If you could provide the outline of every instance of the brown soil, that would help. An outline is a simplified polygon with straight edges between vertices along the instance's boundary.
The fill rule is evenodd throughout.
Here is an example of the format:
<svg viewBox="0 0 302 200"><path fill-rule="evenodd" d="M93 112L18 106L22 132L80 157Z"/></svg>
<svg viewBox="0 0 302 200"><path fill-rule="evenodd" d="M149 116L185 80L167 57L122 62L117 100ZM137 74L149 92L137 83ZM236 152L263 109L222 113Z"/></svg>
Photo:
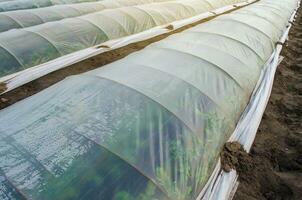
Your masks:
<svg viewBox="0 0 302 200"><path fill-rule="evenodd" d="M0 93L5 91L7 88L5 83L0 83Z"/></svg>
<svg viewBox="0 0 302 200"><path fill-rule="evenodd" d="M0 105L0 110L13 104L21 100L33 95L46 88L64 79L65 77L82 73L92 70L110 63L120 59L136 51L140 50L153 43L161 40L171 35L185 30L210 20L218 16L217 14L215 17L211 17L201 20L197 22L175 30L173 26L167 26L166 28L173 31L147 40L130 44L124 47L106 52L93 57L83 61L57 71L51 73L24 85L4 94L0 95ZM233 11L242 8L240 7L233 7L235 8L223 14L229 13ZM0 91L5 87L5 85L0 86ZM1 99L6 99L3 102ZM104 45L99 47L105 47Z"/></svg>
<svg viewBox="0 0 302 200"><path fill-rule="evenodd" d="M302 9L300 9L293 27L289 35L290 40L286 43L282 53L284 59L277 70L275 80L271 97L265 112L250 154L246 157L248 161L243 165L248 167L244 170L239 172L240 182L237 192L234 198L236 200L259 200L263 199L276 200L291 199L295 200L302 199Z"/></svg>

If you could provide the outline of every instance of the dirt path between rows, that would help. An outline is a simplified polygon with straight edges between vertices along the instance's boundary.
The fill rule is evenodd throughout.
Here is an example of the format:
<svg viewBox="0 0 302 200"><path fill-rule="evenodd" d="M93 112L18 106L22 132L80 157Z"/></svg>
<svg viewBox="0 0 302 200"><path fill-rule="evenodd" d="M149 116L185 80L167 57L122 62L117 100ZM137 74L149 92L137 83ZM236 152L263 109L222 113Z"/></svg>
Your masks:
<svg viewBox="0 0 302 200"><path fill-rule="evenodd" d="M250 167L242 174L237 192L234 198L236 200L288 200L302 200L302 9L300 8L298 13L296 22L290 32L289 39L282 52L284 59L278 68L275 79L271 97L265 112L253 146L249 157Z"/></svg>

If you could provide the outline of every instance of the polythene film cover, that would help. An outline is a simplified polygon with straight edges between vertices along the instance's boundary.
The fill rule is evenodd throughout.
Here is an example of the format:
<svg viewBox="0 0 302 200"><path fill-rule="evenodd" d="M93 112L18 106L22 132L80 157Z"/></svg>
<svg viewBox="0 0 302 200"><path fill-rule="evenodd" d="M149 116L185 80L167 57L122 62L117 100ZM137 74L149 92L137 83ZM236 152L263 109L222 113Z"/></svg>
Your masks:
<svg viewBox="0 0 302 200"><path fill-rule="evenodd" d="M263 66L273 52L277 40L296 5L294 0L264 0L260 2L222 16L153 44L116 62L86 73L69 77L49 88L27 99L0 111L0 199L116 199L120 200L131 199L195 199L204 187L216 164L222 147L232 133L241 114L247 103L260 75ZM269 12L275 17L271 10L282 8L282 14L278 19L278 23L270 22ZM213 40L217 39L216 46L208 43L203 37ZM243 15L240 21L228 19ZM254 27L258 22L268 25ZM257 11L257 16L253 11L254 7Z"/></svg>
<svg viewBox="0 0 302 200"><path fill-rule="evenodd" d="M25 28L14 29L0 33L0 48L4 49L4 53L0 55L1 60L0 65L0 77L12 74L20 71L46 62L67 54L90 47L94 46L106 41L119 38L141 32L157 26L163 25L178 20L184 19L234 3L238 2L238 0L233 0L229 2L221 0L213 2L206 0L186 0L185 2L181 0L160 2L161 1L150 1L150 4L135 5L104 10L76 17L71 17L38 25ZM9 26L17 25L13 22L6 22L7 14L1 21L1 12L0 15L0 22L3 21ZM33 23L31 20L26 20L27 25ZM21 38L27 38L27 40L20 42ZM73 12L77 11L73 9Z"/></svg>

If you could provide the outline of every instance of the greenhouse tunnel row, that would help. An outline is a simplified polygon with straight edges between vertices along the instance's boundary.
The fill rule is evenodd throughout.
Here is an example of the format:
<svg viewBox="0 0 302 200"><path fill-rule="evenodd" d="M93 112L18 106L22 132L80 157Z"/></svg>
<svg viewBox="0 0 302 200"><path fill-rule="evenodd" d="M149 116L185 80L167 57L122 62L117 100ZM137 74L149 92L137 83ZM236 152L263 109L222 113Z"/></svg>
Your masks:
<svg viewBox="0 0 302 200"><path fill-rule="evenodd" d="M274 51L277 42L281 36L296 5L296 0L263 0L228 14L222 15L214 19L179 33L170 36L120 60L89 72L69 77L45 90L14 105L0 111L0 199L116 199L121 200L178 199L182 200L195 199L204 187L216 164L221 149L232 133L257 83L264 65Z"/></svg>
<svg viewBox="0 0 302 200"><path fill-rule="evenodd" d="M227 1L221 0L177 0L166 2L156 3L126 7L105 10L73 18L69 18L61 20L21 29L15 29L0 33L0 64L0 77L12 74L17 72L46 62L70 53L97 45L108 40L119 38L141 32L157 26L164 25L174 21L188 18L218 8L238 2L242 2L244 0L231 0Z"/></svg>
<svg viewBox="0 0 302 200"><path fill-rule="evenodd" d="M97 2L90 2L71 4L58 5L47 7L34 9L20 10L5 12L0 12L0 32L9 31L7 30L18 28L23 28L41 24L48 22L61 20L67 18L75 17L107 9L137 5L158 2L171 1L173 0L105 0Z"/></svg>
<svg viewBox="0 0 302 200"><path fill-rule="evenodd" d="M3 12L16 10L29 9L36 8L47 7L55 5L65 4L78 3L86 2L90 2L103 1L101 0L14 0L10 1L0 0L0 12Z"/></svg>

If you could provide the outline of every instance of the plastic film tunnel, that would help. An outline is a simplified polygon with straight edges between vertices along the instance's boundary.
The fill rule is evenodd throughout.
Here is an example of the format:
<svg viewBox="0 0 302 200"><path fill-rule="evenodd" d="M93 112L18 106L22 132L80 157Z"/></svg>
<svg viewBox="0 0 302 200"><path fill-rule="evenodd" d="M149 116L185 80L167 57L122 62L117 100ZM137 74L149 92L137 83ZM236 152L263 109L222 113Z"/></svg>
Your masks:
<svg viewBox="0 0 302 200"><path fill-rule="evenodd" d="M76 76L72 76L29 98L0 111L0 199L7 199L132 199L195 199L207 181L217 161L221 147L232 133L240 115L247 103L260 75L263 66L272 53L286 23L296 5L294 0L264 0L169 37L125 58L101 68Z"/></svg>
<svg viewBox="0 0 302 200"><path fill-rule="evenodd" d="M70 53L83 49L97 45L108 40L114 39L141 32L156 26L167 24L174 21L187 18L218 8L241 1L237 0L224 1L222 0L187 0L185 1L180 0L173 1L141 5L125 7L113 9L109 9L77 17L60 20L26 28L7 31L0 34L0 61L0 77L12 74L17 72L46 62Z"/></svg>
<svg viewBox="0 0 302 200"><path fill-rule="evenodd" d="M67 18L75 17L107 9L144 4L158 2L169 1L173 1L171 0L118 0L102 0L104 1L93 2L89 2L72 4L68 4L58 5L47 7L32 9L11 11L7 12L0 12L0 32L8 31L8 30L16 28L23 28L41 24L48 22L61 20Z"/></svg>
<svg viewBox="0 0 302 200"><path fill-rule="evenodd" d="M5 0L0 1L0 12L11 11L15 10L28 9L36 8L47 7L55 5L65 4L78 3L87 2L91 2L100 1L98 0Z"/></svg>

